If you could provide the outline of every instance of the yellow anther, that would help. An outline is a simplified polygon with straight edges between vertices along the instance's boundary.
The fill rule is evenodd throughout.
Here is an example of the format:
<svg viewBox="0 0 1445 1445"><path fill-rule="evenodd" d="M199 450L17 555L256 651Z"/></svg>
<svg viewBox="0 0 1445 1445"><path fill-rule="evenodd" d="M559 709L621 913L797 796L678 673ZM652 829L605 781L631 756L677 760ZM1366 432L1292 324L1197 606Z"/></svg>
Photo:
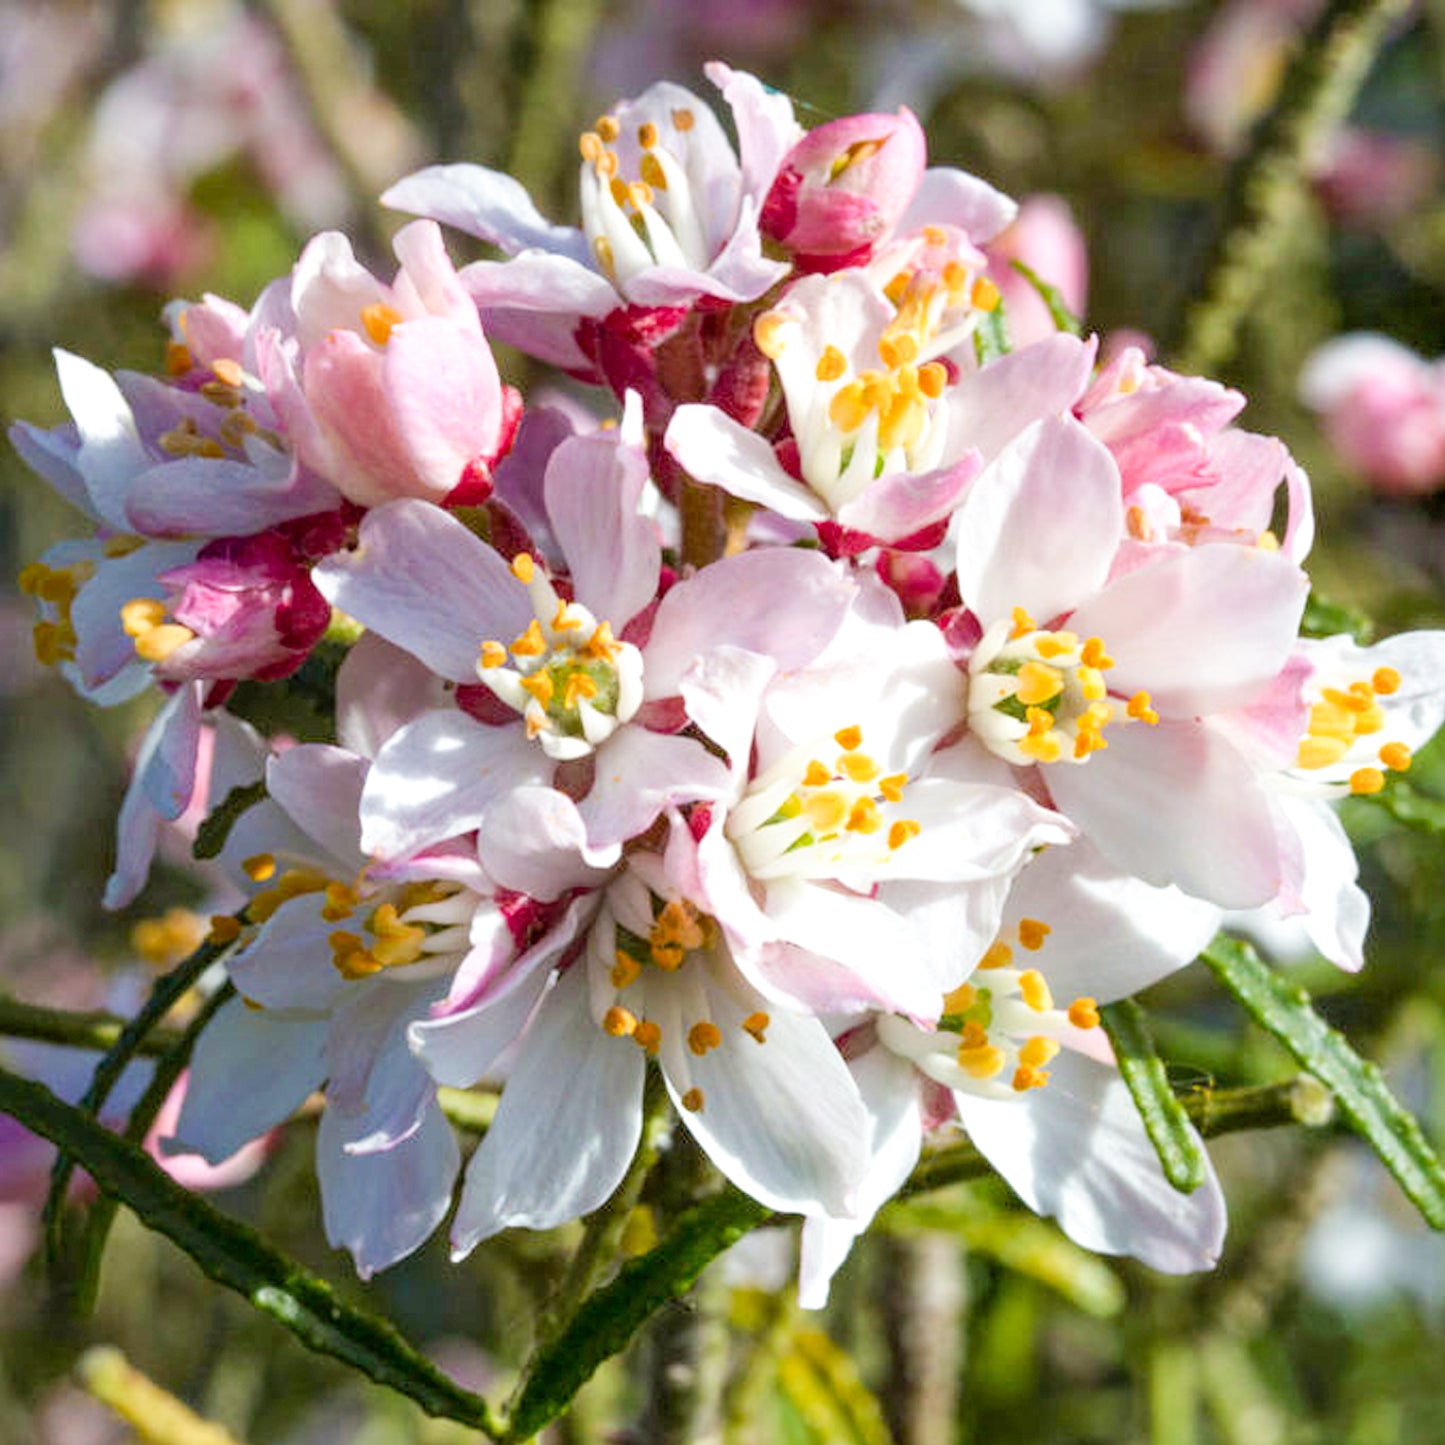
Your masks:
<svg viewBox="0 0 1445 1445"><path fill-rule="evenodd" d="M1308 732L1311 736L1336 738L1347 744L1355 737L1355 723L1353 714L1348 708L1329 701L1312 704L1308 724Z"/></svg>
<svg viewBox="0 0 1445 1445"><path fill-rule="evenodd" d="M1091 637L1084 643L1081 653L1081 661L1087 666L1104 670L1111 668L1115 665L1115 660L1107 654L1103 641L1097 637Z"/></svg>
<svg viewBox="0 0 1445 1445"><path fill-rule="evenodd" d="M525 585L530 585L535 575L535 561L529 552L518 552L512 559L510 566L514 576Z"/></svg>
<svg viewBox="0 0 1445 1445"><path fill-rule="evenodd" d="M1107 740L1102 735L1101 724L1090 716L1086 715L1079 718L1076 725L1077 729L1074 742L1073 756L1077 760L1085 759L1094 752L1105 750L1109 745Z"/></svg>
<svg viewBox="0 0 1445 1445"><path fill-rule="evenodd" d="M1060 672L1041 663L1026 661L1022 665L1017 676L1017 698L1026 708L1045 703L1058 696L1064 690L1064 679Z"/></svg>
<svg viewBox="0 0 1445 1445"><path fill-rule="evenodd" d="M717 1048L722 1042L721 1032L716 1025L709 1021L699 1021L690 1028L687 1038L689 1048L694 1055L703 1056L712 1049Z"/></svg>
<svg viewBox="0 0 1445 1445"><path fill-rule="evenodd" d="M956 300L969 284L969 270L964 264L955 259L946 263L941 274L943 284L949 294L950 299Z"/></svg>
<svg viewBox="0 0 1445 1445"><path fill-rule="evenodd" d="M383 967L367 950L363 941L357 934L339 929L328 936L328 943L333 953L332 964L345 980L354 981L377 973Z"/></svg>
<svg viewBox="0 0 1445 1445"><path fill-rule="evenodd" d="M625 207L631 198L631 193L628 184L619 177L613 176L610 181L609 188L614 200L619 207Z"/></svg>
<svg viewBox="0 0 1445 1445"><path fill-rule="evenodd" d="M1348 743L1336 737L1311 735L1304 738L1299 747L1296 763L1301 769L1312 770L1332 766L1341 761L1349 751Z"/></svg>
<svg viewBox="0 0 1445 1445"><path fill-rule="evenodd" d="M921 831L921 826L916 820L904 819L895 821L889 828L888 837L888 845L890 849L895 850L911 839L918 836Z"/></svg>
<svg viewBox="0 0 1445 1445"><path fill-rule="evenodd" d="M521 679L520 684L523 689L536 700L543 709L549 708L553 700L555 688L551 676L545 672L541 672Z"/></svg>
<svg viewBox="0 0 1445 1445"><path fill-rule="evenodd" d="M594 699L599 693L598 685L588 674L575 670L567 678L563 695L563 705L566 710L575 709L581 701Z"/></svg>
<svg viewBox="0 0 1445 1445"><path fill-rule="evenodd" d="M212 363L212 372L219 381L230 388L237 389L242 388L245 380L243 369L236 360L229 358L220 358Z"/></svg>
<svg viewBox="0 0 1445 1445"><path fill-rule="evenodd" d="M657 1023L647 1018L637 1022L631 1034L635 1043L651 1056L655 1056L660 1048L661 1030Z"/></svg>
<svg viewBox="0 0 1445 1445"><path fill-rule="evenodd" d="M976 1048L962 1048L958 1051L957 1060L960 1067L972 1078L982 1080L994 1077L1003 1071L1006 1061L1001 1050L989 1043Z"/></svg>
<svg viewBox="0 0 1445 1445"><path fill-rule="evenodd" d="M858 748L862 742L863 734L860 726L852 725L839 730L833 735L837 744L848 752Z"/></svg>
<svg viewBox="0 0 1445 1445"><path fill-rule="evenodd" d="M114 559L130 555L145 545L144 539L133 535L117 534L106 539L102 549L106 557ZM81 564L74 564L70 570L75 571Z"/></svg>
<svg viewBox="0 0 1445 1445"><path fill-rule="evenodd" d="M261 853L247 858L242 862L242 869L253 882L268 882L275 876L277 869L277 860L272 853Z"/></svg>
<svg viewBox="0 0 1445 1445"><path fill-rule="evenodd" d="M879 338L878 349L880 358L889 370L895 370L916 360L919 352L917 340L909 333L892 333L886 332Z"/></svg>
<svg viewBox="0 0 1445 1445"><path fill-rule="evenodd" d="M978 989L973 985L966 982L957 987L944 997L943 1013L947 1015L962 1014L974 1007L978 1000Z"/></svg>
<svg viewBox="0 0 1445 1445"><path fill-rule="evenodd" d="M948 381L948 372L946 367L938 362L928 362L918 368L917 379L920 392L929 399L935 399L942 395Z"/></svg>
<svg viewBox="0 0 1445 1445"><path fill-rule="evenodd" d="M584 131L579 137L579 150L583 160L595 164L603 152L603 143L601 138L595 131Z"/></svg>
<svg viewBox="0 0 1445 1445"><path fill-rule="evenodd" d="M62 607L72 601L79 589L73 571L69 568L50 571L39 583L36 593L40 600Z"/></svg>
<svg viewBox="0 0 1445 1445"><path fill-rule="evenodd" d="M847 360L841 351L831 343L825 349L818 361L815 370L816 380L830 382L840 379L847 371Z"/></svg>
<svg viewBox="0 0 1445 1445"><path fill-rule="evenodd" d="M1129 717L1150 725L1156 725L1159 721L1159 715L1153 707L1150 692L1140 690L1129 699L1126 710Z"/></svg>
<svg viewBox="0 0 1445 1445"><path fill-rule="evenodd" d="M374 303L361 309L360 318L367 335L377 346L385 346L389 340L392 329L404 320L402 313L394 307L385 303Z"/></svg>
<svg viewBox="0 0 1445 1445"><path fill-rule="evenodd" d="M1025 918L1018 923L1018 935L1021 946L1030 951L1039 951L1052 931L1050 926L1043 922L1035 919Z"/></svg>
<svg viewBox="0 0 1445 1445"><path fill-rule="evenodd" d="M651 185L643 181L638 181L629 186L628 195L632 205L639 211L645 206L652 206L654 199L654 192Z"/></svg>
<svg viewBox="0 0 1445 1445"><path fill-rule="evenodd" d="M766 1043L765 1033L770 1024L770 1017L766 1012L756 1011L744 1018L741 1024L742 1029L752 1037L758 1044Z"/></svg>
<svg viewBox="0 0 1445 1445"><path fill-rule="evenodd" d="M604 620L597 627L590 638L579 650L584 655L597 660L613 662L621 651L621 645L615 640L610 623Z"/></svg>
<svg viewBox="0 0 1445 1445"><path fill-rule="evenodd" d="M605 1032L614 1037L635 1037L639 1024L634 1014L621 1006L615 1005L606 1010L602 1026Z"/></svg>
<svg viewBox="0 0 1445 1445"><path fill-rule="evenodd" d="M17 576L17 587L22 594L33 596L39 595L40 589L52 571L46 564L36 561L26 565Z"/></svg>
<svg viewBox="0 0 1445 1445"><path fill-rule="evenodd" d="M609 179L616 175L618 168L618 157L614 152L604 151L599 157L596 163L596 173L600 179Z"/></svg>
<svg viewBox="0 0 1445 1445"><path fill-rule="evenodd" d="M338 882L331 882L325 889L325 901L321 910L321 916L325 921L338 922L350 915L360 901L358 893L348 885Z"/></svg>
<svg viewBox="0 0 1445 1445"><path fill-rule="evenodd" d="M815 759L809 761L803 777L804 786L819 787L824 786L833 781L833 775L822 761Z"/></svg>
<svg viewBox="0 0 1445 1445"><path fill-rule="evenodd" d="M1035 621L1023 607L1013 607L1012 612L1013 627L1010 634L1010 640L1016 640L1029 633L1038 630Z"/></svg>
<svg viewBox="0 0 1445 1445"><path fill-rule="evenodd" d="M258 433L259 429L258 425L248 412L238 409L229 412L222 421L219 428L220 438L227 445L238 448L243 447L245 437Z"/></svg>
<svg viewBox="0 0 1445 1445"><path fill-rule="evenodd" d="M659 133L655 124L651 122L644 122L638 129L637 136L639 144L644 150L648 150L657 145L659 138Z"/></svg>
<svg viewBox="0 0 1445 1445"><path fill-rule="evenodd" d="M614 963L609 975L612 986L619 990L626 988L636 981L642 971L640 963L630 955L618 949L614 956Z"/></svg>
<svg viewBox="0 0 1445 1445"><path fill-rule="evenodd" d="M190 629L175 623L167 623L155 627L135 638L135 650L138 656L148 662L155 663L162 662L178 649L194 639L196 634Z"/></svg>
<svg viewBox="0 0 1445 1445"><path fill-rule="evenodd" d="M686 133L692 129L696 120L690 109L684 108L678 108L671 111L671 119L674 127L678 132Z"/></svg>
<svg viewBox="0 0 1445 1445"><path fill-rule="evenodd" d="M999 940L991 944L977 964L978 970L990 970L1009 966L1013 958L1012 948L1005 942Z"/></svg>
<svg viewBox="0 0 1445 1445"><path fill-rule="evenodd" d="M901 305L906 294L911 280L910 273L903 271L896 274L883 288L885 296L896 306Z"/></svg>
<svg viewBox="0 0 1445 1445"><path fill-rule="evenodd" d="M615 278L616 272L615 261L611 244L605 236L600 235L593 238L592 245L598 264L609 278Z"/></svg>
<svg viewBox="0 0 1445 1445"><path fill-rule="evenodd" d="M1071 1024L1080 1029L1090 1029L1098 1026L1101 1020L1095 998L1085 996L1075 999L1068 1009L1068 1018Z"/></svg>
<svg viewBox="0 0 1445 1445"><path fill-rule="evenodd" d="M928 420L927 410L920 402L900 393L893 400L881 417L879 431L879 443L884 450L909 449L918 444Z"/></svg>
<svg viewBox="0 0 1445 1445"><path fill-rule="evenodd" d="M975 1050L983 1048L989 1044L988 1032L976 1021L970 1020L965 1022L960 1038L959 1054L967 1050Z"/></svg>
<svg viewBox="0 0 1445 1445"><path fill-rule="evenodd" d="M425 929L417 925L400 924L379 934L370 951L373 958L381 967L400 967L414 963L421 957L426 937Z"/></svg>
<svg viewBox="0 0 1445 1445"><path fill-rule="evenodd" d="M223 946L235 941L242 933L242 926L239 920L230 915L217 914L211 916L209 930L206 936L206 943L212 946Z"/></svg>
<svg viewBox="0 0 1445 1445"><path fill-rule="evenodd" d="M831 423L845 433L854 431L861 427L873 409L873 401L868 393L866 383L861 379L856 379L836 391L829 405L828 416Z"/></svg>
<svg viewBox="0 0 1445 1445"><path fill-rule="evenodd" d="M1391 695L1398 691L1401 684L1401 678L1399 673L1394 667L1382 666L1373 673L1371 680L1371 686L1374 692L1381 695Z"/></svg>
<svg viewBox="0 0 1445 1445"><path fill-rule="evenodd" d="M1021 1064L1031 1069L1041 1069L1049 1063L1059 1054L1061 1046L1057 1040L1044 1036L1033 1036L1019 1049L1018 1057Z"/></svg>
<svg viewBox="0 0 1445 1445"><path fill-rule="evenodd" d="M845 825L847 830L867 835L879 831L883 825L883 820L876 803L870 798L863 797L856 800L850 811Z"/></svg>
<svg viewBox="0 0 1445 1445"><path fill-rule="evenodd" d="M971 290L970 299L973 305L979 309L990 312L996 309L999 304L1001 297L999 290L995 283L987 277L980 277L975 280Z"/></svg>
<svg viewBox="0 0 1445 1445"><path fill-rule="evenodd" d="M172 341L167 343L165 350L164 364L167 374L174 377L183 375L192 368L193 362L190 351L184 344Z"/></svg>
<svg viewBox="0 0 1445 1445"><path fill-rule="evenodd" d="M668 187L666 174L660 162L654 154L647 152L642 156L639 168L640 178L655 191L666 191Z"/></svg>
<svg viewBox="0 0 1445 1445"><path fill-rule="evenodd" d="M483 641L481 648L480 657L481 666L486 669L502 666L507 660L507 649L500 643L493 640Z"/></svg>
<svg viewBox="0 0 1445 1445"><path fill-rule="evenodd" d="M1037 1012L1045 1012L1053 1008L1053 1000L1046 981L1041 973L1035 969L1027 969L1019 975L1020 994L1028 1007Z"/></svg>
<svg viewBox="0 0 1445 1445"><path fill-rule="evenodd" d="M619 138L621 131L620 124L614 115L604 115L595 122L594 129L599 138L606 144L611 144Z"/></svg>
<svg viewBox="0 0 1445 1445"><path fill-rule="evenodd" d="M526 629L511 645L510 651L517 657L534 657L542 655L547 649L547 643L538 620L534 617Z"/></svg>
<svg viewBox="0 0 1445 1445"><path fill-rule="evenodd" d="M896 803L901 800L903 789L909 780L907 773L897 773L879 778L877 786L881 795L889 803Z"/></svg>
<svg viewBox="0 0 1445 1445"><path fill-rule="evenodd" d="M44 666L54 666L63 660L70 660L74 657L75 636L73 630L48 621L42 621L34 625L32 636L35 657Z"/></svg>
<svg viewBox="0 0 1445 1445"><path fill-rule="evenodd" d="M1029 708L1026 712L1028 731L1026 735L1018 740L1017 745L1024 755L1042 763L1057 762L1062 755L1062 737L1053 727L1053 715L1042 708Z"/></svg>
<svg viewBox="0 0 1445 1445"><path fill-rule="evenodd" d="M882 770L871 756L860 752L848 752L840 755L837 761L838 773L853 782L861 784L871 782L878 778Z"/></svg>
<svg viewBox="0 0 1445 1445"><path fill-rule="evenodd" d="M1040 657L1047 660L1071 653L1077 645L1077 636L1073 633L1066 630L1047 633L1040 633L1033 643Z"/></svg>
<svg viewBox="0 0 1445 1445"><path fill-rule="evenodd" d="M159 600L148 598L137 598L124 604L120 610L122 628L129 637L137 638L161 625L165 617L165 607Z"/></svg>
<svg viewBox="0 0 1445 1445"><path fill-rule="evenodd" d="M1107 689L1101 669L1081 664L1076 670L1076 676L1082 696L1090 703L1102 701L1107 695Z"/></svg>
<svg viewBox="0 0 1445 1445"><path fill-rule="evenodd" d="M947 232L937 225L927 225L922 230L922 235L926 244L932 247L940 247L946 245L948 239Z"/></svg>
<svg viewBox="0 0 1445 1445"><path fill-rule="evenodd" d="M199 394L206 400L214 405L228 409L239 407L244 399L235 388L216 379L203 383L199 388Z"/></svg>
<svg viewBox="0 0 1445 1445"><path fill-rule="evenodd" d="M1130 536L1137 540L1148 541L1153 539L1152 529L1149 525L1142 507L1132 504L1126 511L1126 528Z"/></svg>
<svg viewBox="0 0 1445 1445"><path fill-rule="evenodd" d="M1379 793L1385 787L1385 775L1379 770L1372 767L1362 767L1352 773L1349 780L1350 793L1357 795L1371 795Z"/></svg>
<svg viewBox="0 0 1445 1445"><path fill-rule="evenodd" d="M1012 1081L1012 1087L1015 1091L1020 1093L1046 1086L1050 1078L1046 1071L1029 1067L1021 1064L1015 1071Z"/></svg>
<svg viewBox="0 0 1445 1445"><path fill-rule="evenodd" d="M784 350L782 331L789 323L789 319L785 314L775 311L768 311L760 314L755 320L753 326L753 339L759 350L769 359L776 360Z"/></svg>
<svg viewBox="0 0 1445 1445"><path fill-rule="evenodd" d="M703 1111L705 1104L705 1094L701 1088L693 1087L686 1091L681 1098L682 1105L687 1111L696 1113Z"/></svg>
<svg viewBox="0 0 1445 1445"><path fill-rule="evenodd" d="M1409 770L1412 760L1411 750L1403 743L1396 741L1384 745L1380 748L1378 756L1387 768L1392 771L1403 772Z"/></svg>
<svg viewBox="0 0 1445 1445"><path fill-rule="evenodd" d="M1265 552L1276 553L1280 550L1280 543L1278 538L1272 530L1266 529L1259 534L1255 544L1258 550Z"/></svg>
<svg viewBox="0 0 1445 1445"><path fill-rule="evenodd" d="M883 142L879 140L864 140L852 144L840 155L835 158L830 168L829 181L835 180L852 166L874 155L882 148Z"/></svg>

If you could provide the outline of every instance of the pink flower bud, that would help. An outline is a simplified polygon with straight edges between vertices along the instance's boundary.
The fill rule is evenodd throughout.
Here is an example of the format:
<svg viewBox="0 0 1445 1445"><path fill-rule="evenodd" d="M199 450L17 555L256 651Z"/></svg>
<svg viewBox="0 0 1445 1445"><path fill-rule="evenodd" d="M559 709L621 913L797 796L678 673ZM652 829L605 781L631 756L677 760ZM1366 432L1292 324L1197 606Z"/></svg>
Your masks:
<svg viewBox="0 0 1445 1445"><path fill-rule="evenodd" d="M866 114L846 117L822 125L805 136L786 156L761 211L762 233L783 245L810 269L826 270L867 259L874 246L889 235L918 190L926 162L926 142L920 126L908 108L900 108L898 115Z"/></svg>

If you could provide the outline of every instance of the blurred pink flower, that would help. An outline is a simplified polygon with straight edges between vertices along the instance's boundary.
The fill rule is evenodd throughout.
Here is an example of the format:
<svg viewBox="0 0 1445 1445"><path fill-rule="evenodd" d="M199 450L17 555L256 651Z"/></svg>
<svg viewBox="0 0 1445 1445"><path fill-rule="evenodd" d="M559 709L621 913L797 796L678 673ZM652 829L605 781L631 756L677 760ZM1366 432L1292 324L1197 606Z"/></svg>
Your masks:
<svg viewBox="0 0 1445 1445"><path fill-rule="evenodd" d="M1057 288L1067 306L1077 316L1082 316L1087 304L1089 266L1085 241L1067 202L1053 194L1037 194L1024 199L1012 224L986 247L989 258L989 275L1003 296L1011 342L1016 349L1054 334L1057 328L1036 288L1014 268L1013 261L1023 262L1043 281Z"/></svg>
<svg viewBox="0 0 1445 1445"><path fill-rule="evenodd" d="M1348 467L1359 473L1374 490L1393 497L1431 493L1445 483L1445 360L1428 362L1387 336L1359 333L1333 339L1311 355L1302 372L1299 386L1302 402L1322 415L1327 438Z"/></svg>

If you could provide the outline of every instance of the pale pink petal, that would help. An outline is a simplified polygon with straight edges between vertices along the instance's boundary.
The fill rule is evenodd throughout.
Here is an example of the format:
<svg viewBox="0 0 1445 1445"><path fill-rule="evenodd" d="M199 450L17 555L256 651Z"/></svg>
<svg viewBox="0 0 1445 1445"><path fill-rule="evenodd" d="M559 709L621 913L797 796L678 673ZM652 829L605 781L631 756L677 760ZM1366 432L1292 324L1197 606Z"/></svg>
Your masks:
<svg viewBox="0 0 1445 1445"><path fill-rule="evenodd" d="M761 198L772 184L783 158L803 133L794 116L792 102L784 92L766 87L756 77L715 60L704 65L704 74L721 92L732 113L738 136L743 194Z"/></svg>
<svg viewBox="0 0 1445 1445"><path fill-rule="evenodd" d="M735 496L767 508L778 515L795 521L816 522L827 520L830 511L810 488L790 476L778 461L770 443L712 406L689 404L676 408L664 438L666 448L694 479L715 485Z"/></svg>
<svg viewBox="0 0 1445 1445"><path fill-rule="evenodd" d="M1006 227L1017 216L1018 206L1014 201L978 177L954 168L932 167L925 171L915 196L897 225L898 234L903 235L933 224L952 225L965 232L971 241L981 244L990 240Z"/></svg>
<svg viewBox="0 0 1445 1445"><path fill-rule="evenodd" d="M297 465L291 458L265 447L258 454L258 464L208 457L181 457L141 471L132 481L124 504L130 528L147 536L246 536L287 521L336 508L342 499L336 489L321 477Z"/></svg>
<svg viewBox="0 0 1445 1445"><path fill-rule="evenodd" d="M1067 1053L1053 1061L1049 1085L1018 1100L992 1100L956 1093L960 1119L972 1140L1030 1208L1055 1218L1074 1242L1098 1253L1131 1255L1163 1273L1183 1273L1211 1268L1218 1259L1226 1224L1224 1200L1211 1164L1203 1184L1193 1194L1178 1193L1167 1181L1126 1087L1113 1069Z"/></svg>
<svg viewBox="0 0 1445 1445"><path fill-rule="evenodd" d="M526 591L500 557L456 519L430 503L407 499L369 513L363 521L356 550L327 558L312 571L313 581L329 602L428 664L433 670L454 681L476 682L481 642L492 638L510 643L533 619Z"/></svg>
<svg viewBox="0 0 1445 1445"><path fill-rule="evenodd" d="M1234 747L1204 724L1165 720L1154 726L1138 724L1110 729L1107 748L1079 766L1061 764L1049 770L1047 780L1056 803L1110 862L1158 887L1173 885L1227 908L1250 908L1266 902L1278 892L1282 882L1282 865L1269 803L1256 773Z"/></svg>
<svg viewBox="0 0 1445 1445"><path fill-rule="evenodd" d="M707 649L727 645L773 657L784 672L804 666L820 654L838 630L857 588L849 578L819 553L778 548L745 553L713 563L671 589L660 604L645 654L644 682L647 698L675 696L688 666Z"/></svg>
<svg viewBox="0 0 1445 1445"><path fill-rule="evenodd" d="M53 353L62 394L78 429L80 446L76 464L84 478L90 498L90 510L121 533L129 530L124 508L130 481L152 462L138 436L130 408L112 376L94 364L58 348Z"/></svg>
<svg viewBox="0 0 1445 1445"><path fill-rule="evenodd" d="M284 901L246 944L228 960L227 969L240 995L262 1009L322 1013L330 1010L346 983L332 964L333 951L328 939L339 925L322 917L323 895L307 894Z"/></svg>
<svg viewBox="0 0 1445 1445"><path fill-rule="evenodd" d="M979 453L971 451L951 466L923 474L891 473L875 481L856 498L839 508L838 519L841 525L888 543L905 539L948 517L959 505L983 462Z"/></svg>
<svg viewBox="0 0 1445 1445"><path fill-rule="evenodd" d="M323 1114L317 1136L317 1173L322 1196L323 1220L328 1243L352 1253L358 1275L364 1280L417 1250L446 1216L461 1155L453 1129L433 1100L423 1114L416 1132L390 1150L368 1154L348 1153L346 1147L355 1122L330 1107Z"/></svg>
<svg viewBox="0 0 1445 1445"><path fill-rule="evenodd" d="M379 753L369 772L361 800L362 848L367 853L395 858L476 828L491 803L511 788L547 781L553 765L516 724L490 728L453 709L424 714L392 736Z"/></svg>
<svg viewBox="0 0 1445 1445"><path fill-rule="evenodd" d="M367 761L341 748L318 744L301 744L272 757L265 766L268 795L289 814L293 821L338 861L338 872L348 875L358 872L367 860L359 847L359 808L367 773Z"/></svg>
<svg viewBox="0 0 1445 1445"><path fill-rule="evenodd" d="M1265 690L1285 664L1294 645L1309 583L1298 567L1277 553L1220 543L1178 551L1120 577L1078 608L1068 626L1082 637L1100 636L1117 663L1108 676L1109 690L1124 697L1146 689L1159 712L1187 718L1247 705Z"/></svg>
<svg viewBox="0 0 1445 1445"><path fill-rule="evenodd" d="M1106 578L1124 526L1118 472L1107 450L1072 419L1046 419L1033 425L1006 448L975 482L958 516L957 576L962 601L987 625L1021 606L1042 626L1096 592Z"/></svg>
<svg viewBox="0 0 1445 1445"><path fill-rule="evenodd" d="M620 857L622 839L590 838L585 812L569 797L549 787L514 787L489 807L479 836L479 853L486 870L498 885L541 901L551 901L574 889L597 887ZM625 729L607 745L606 751L639 729Z"/></svg>
<svg viewBox="0 0 1445 1445"><path fill-rule="evenodd" d="M336 685L336 731L340 744L357 754L371 759L392 734L424 712L445 705L447 698L443 681L417 659L374 632L367 632L350 648L338 671Z"/></svg>
<svg viewBox="0 0 1445 1445"><path fill-rule="evenodd" d="M695 738L651 732L637 725L621 729L599 748L595 757L596 771L592 787L578 806L590 845L598 849L621 844L646 832L664 810L685 803L722 797L729 788L728 768Z"/></svg>
<svg viewBox="0 0 1445 1445"><path fill-rule="evenodd" d="M439 1085L468 1089L485 1078L499 1058L522 1035L546 991L552 957L539 955L525 963L519 961L481 1001L455 1013L412 1023L408 1036L410 1047Z"/></svg>
<svg viewBox="0 0 1445 1445"><path fill-rule="evenodd" d="M451 1234L453 1256L460 1259L481 1241L509 1227L548 1229L600 1207L616 1187L636 1149L641 1129L641 1100L646 1057L640 1048L609 1036L592 1018L587 1006L586 969L578 965L565 974L541 1007L505 1088L494 1122L471 1160Z"/></svg>

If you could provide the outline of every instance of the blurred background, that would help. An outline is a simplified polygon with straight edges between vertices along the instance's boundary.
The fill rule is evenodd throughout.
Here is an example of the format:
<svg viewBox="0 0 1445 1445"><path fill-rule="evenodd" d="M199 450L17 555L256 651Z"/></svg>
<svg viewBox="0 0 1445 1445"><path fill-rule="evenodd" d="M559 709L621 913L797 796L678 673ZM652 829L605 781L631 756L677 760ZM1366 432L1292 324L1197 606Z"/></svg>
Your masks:
<svg viewBox="0 0 1445 1445"><path fill-rule="evenodd" d="M972 169L1025 203L1002 247L1058 285L1090 326L1171 356L1184 303L1198 282L1227 173L1322 4L1317 0L617 0L109 0L0 0L0 416L50 425L65 419L49 351L59 345L109 368L162 369L164 302L214 292L247 307L318 229L344 228L380 275L398 224L374 199L392 180L429 161L475 160L516 174L547 216L575 221L576 135L613 101L665 76L705 93L701 62L719 56L794 95L802 123L907 103L926 124L932 162ZM1213 1276L1182 1282L1083 1254L992 1185L961 1187L889 1209L843 1272L828 1315L802 1318L788 1299L793 1241L783 1230L746 1242L704 1283L733 1325L725 1439L738 1442L1146 1442L1156 1445L1391 1445L1445 1439L1445 1253L1378 1165L1340 1133L1279 1130L1212 1144L1233 1214L1224 1262ZM1320 596L1383 633L1445 621L1445 263L1445 3L1423 0L1394 29L1346 126L1316 162L1267 285L1220 376L1249 394L1245 426L1281 435L1313 477L1322 526L1310 567ZM125 767L150 702L99 712L31 656L32 608L10 579L79 521L7 448L0 464L0 991L62 1007L128 1009L156 970L188 951L217 894L178 829L145 896L119 917L99 909ZM49 1151L0 1118L0 1443L106 1445L135 1437L73 1381L80 1352L103 1340L243 1442L433 1444L467 1438L302 1349L123 1213L109 1250L97 1314L78 1324L51 1305L32 1252ZM322 1240L311 1163L314 1125L301 1121L220 1177L187 1178L400 1326L468 1384L503 1386L571 1237L504 1236L454 1268L441 1241L364 1288ZM1268 943L1445 1144L1445 844L1362 801L1346 811L1376 908L1367 971L1351 980L1280 936ZM1147 1000L1178 1083L1269 1081L1294 1067L1195 969ZM645 1341L595 1378L555 1441L627 1439L648 1370ZM76 1097L94 1059L75 1051L0 1041L5 1061ZM1330 339L1366 330L1397 342L1326 363L1310 359ZM1411 777L1422 792L1445 797L1445 762L1427 754ZM504 356L504 376L524 388L539 378L522 357ZM1010 297L1020 334L1049 322ZM480 251L452 233L458 264Z"/></svg>

